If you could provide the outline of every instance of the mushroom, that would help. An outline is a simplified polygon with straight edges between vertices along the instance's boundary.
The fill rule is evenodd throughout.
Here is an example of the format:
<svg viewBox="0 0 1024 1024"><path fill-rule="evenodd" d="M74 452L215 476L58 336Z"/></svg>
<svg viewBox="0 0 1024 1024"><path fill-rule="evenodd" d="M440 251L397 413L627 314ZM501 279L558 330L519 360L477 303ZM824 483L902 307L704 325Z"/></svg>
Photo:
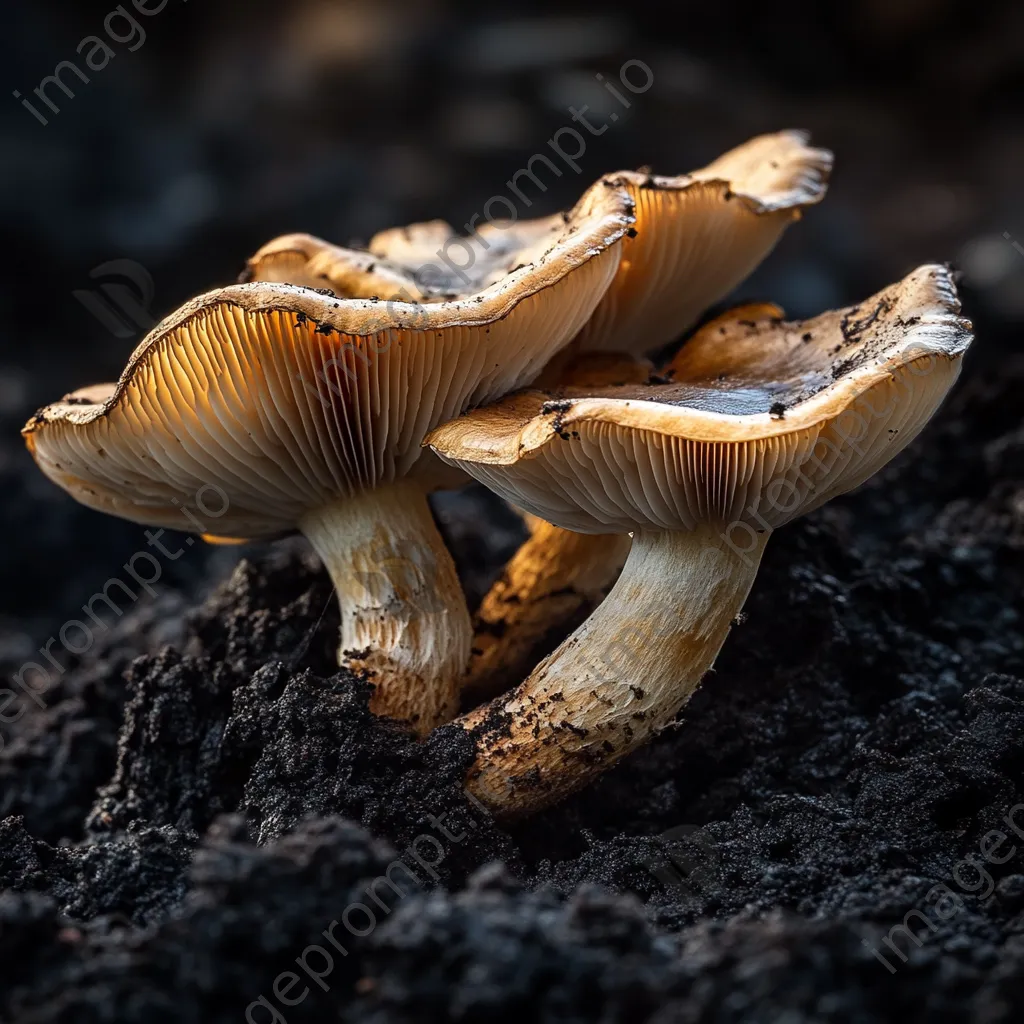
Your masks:
<svg viewBox="0 0 1024 1024"><path fill-rule="evenodd" d="M356 298L398 299L409 302L423 303L437 300L428 287L423 287L407 269L365 251L339 247L308 234L297 233L277 237L262 247L247 261L246 270L238 277L241 282L261 281L287 283L315 289L328 288L338 296Z"/></svg>
<svg viewBox="0 0 1024 1024"><path fill-rule="evenodd" d="M526 510L571 531L634 533L624 571L601 606L515 690L457 720L476 739L477 755L468 777L468 790L501 817L528 814L571 793L670 723L711 666L750 590L769 534L775 529L865 481L917 435L952 386L971 338L969 322L961 319L951 272L941 266L925 266L862 304L803 322L734 318L694 338L674 360L675 381L664 384L522 392L435 429L426 440L437 453Z"/></svg>
<svg viewBox="0 0 1024 1024"><path fill-rule="evenodd" d="M569 383L601 383L601 379L583 380L580 353L621 349L639 353L657 349L689 327L705 308L722 298L760 262L803 208L824 198L832 161L830 152L808 146L805 132L785 131L754 138L692 174L670 177L623 171L605 175L589 189L625 187L636 204L636 226L622 242L617 277L578 336L548 363L538 382L545 386ZM330 288L342 295L396 297L432 302L482 288L534 254L564 227L562 215L530 220L488 222L464 239L440 219L381 232L371 240L368 252L344 249L307 235L284 236L266 245L248 261L248 277ZM629 537L580 536L527 519L531 533L481 604L474 620L472 653L464 684L471 699L489 697L522 675L543 639L595 605L614 582L628 554Z"/></svg>
<svg viewBox="0 0 1024 1024"><path fill-rule="evenodd" d="M803 208L823 199L833 159L828 151L809 147L805 132L786 131L754 138L700 170L677 177L657 177L637 172L616 172L601 180L625 185L636 203L636 228L623 243L617 277L576 339L553 359L538 382L543 387L567 383L566 372L577 374L574 383L601 383L579 379L580 366L566 367L581 352L612 350L650 352L677 338L704 310L728 294L771 250L789 223L799 218ZM466 680L467 693L480 697L491 696L525 671L531 654L547 634L567 625L588 606L593 607L616 579L628 551L628 538L585 537L549 525L533 530L482 603L476 617L472 656Z"/></svg>
<svg viewBox="0 0 1024 1024"><path fill-rule="evenodd" d="M155 328L136 349L118 383L79 391L35 414L22 432L42 472L84 504L134 521L224 538L268 538L293 529L305 534L329 571L340 598L342 619L339 659L370 676L375 688L371 707L422 732L455 714L459 680L469 656L471 627L455 568L431 517L425 494L443 481L443 465L420 448L426 431L472 406L489 401L532 379L555 350L579 330L617 270L616 248L631 222L631 201L620 188L590 191L534 260L471 297L428 304L347 299L283 283L257 282L224 287L189 302Z"/></svg>

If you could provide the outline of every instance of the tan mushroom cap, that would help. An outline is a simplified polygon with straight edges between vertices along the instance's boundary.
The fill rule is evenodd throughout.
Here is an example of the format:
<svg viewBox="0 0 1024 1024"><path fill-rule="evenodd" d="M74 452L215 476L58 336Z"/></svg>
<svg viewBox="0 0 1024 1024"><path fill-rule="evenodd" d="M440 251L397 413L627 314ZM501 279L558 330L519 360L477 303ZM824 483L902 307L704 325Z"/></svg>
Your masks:
<svg viewBox="0 0 1024 1024"><path fill-rule="evenodd" d="M672 363L670 383L522 392L435 429L425 442L443 457L521 507L561 527L583 533L693 529L701 523L743 523L759 531L781 525L864 481L915 437L953 384L971 337L969 322L959 317L959 304L949 270L929 264L859 305L798 323L773 319L722 318L693 336Z"/></svg>
<svg viewBox="0 0 1024 1024"><path fill-rule="evenodd" d="M146 524L181 528L183 507L196 508L196 493L212 484L223 490L230 507L215 523L218 535L253 538L290 530L308 509L412 473L422 453L421 440L428 430L472 405L489 401L530 379L583 324L617 270L616 247L632 221L631 201L622 189L604 188L588 193L558 236L536 259L474 295L454 301L427 304L338 298L301 287L269 282L241 284L214 291L189 302L152 331L136 349L118 383L85 389L39 411L22 431L42 471L85 505Z"/></svg>
<svg viewBox="0 0 1024 1024"><path fill-rule="evenodd" d="M832 166L832 153L808 145L808 133L793 130L758 136L697 171L672 178L625 171L604 178L625 185L636 202L635 234L622 245L619 274L574 344L584 350L654 351L677 338L698 320L702 312L727 296L770 253L788 225L799 218L803 209L824 199Z"/></svg>
<svg viewBox="0 0 1024 1024"><path fill-rule="evenodd" d="M447 222L438 220L385 230L374 236L369 243L369 251L423 280L439 294L468 294L490 285L519 265L532 262L561 236L576 218L576 209L567 213L526 220L497 219L479 225L471 236L459 236ZM599 181L591 186L580 200L581 205L596 202L603 186Z"/></svg>
<svg viewBox="0 0 1024 1024"><path fill-rule="evenodd" d="M329 289L339 297L391 299L420 302L434 301L438 298L407 269L366 251L343 248L308 234L296 233L277 237L262 247L247 262L246 269L240 277L242 282L259 281L287 283L313 289Z"/></svg>
<svg viewBox="0 0 1024 1024"><path fill-rule="evenodd" d="M394 298L432 303L468 296L485 290L521 268L536 263L579 231L587 212L608 202L602 194L610 188L620 194L625 186L597 183L590 187L571 212L525 221L498 220L482 224L473 235L459 236L446 221L436 220L382 231L371 239L368 250L347 249L306 234L284 235L268 243L249 259L243 279L286 282L312 288L329 288L340 296Z"/></svg>

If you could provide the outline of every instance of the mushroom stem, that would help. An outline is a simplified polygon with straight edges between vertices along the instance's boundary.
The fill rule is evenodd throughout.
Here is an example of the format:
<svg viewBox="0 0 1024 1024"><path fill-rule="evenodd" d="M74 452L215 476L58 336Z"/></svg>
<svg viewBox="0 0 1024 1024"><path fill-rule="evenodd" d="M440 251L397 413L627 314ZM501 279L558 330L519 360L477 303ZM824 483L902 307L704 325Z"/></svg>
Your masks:
<svg viewBox="0 0 1024 1024"><path fill-rule="evenodd" d="M478 751L467 781L467 790L505 820L530 814L576 791L671 722L712 665L753 583L768 534L757 534L749 549L741 553L730 545L721 526L701 526L689 532L636 532L623 572L601 606L510 695L503 696L459 719L457 724L473 733Z"/></svg>
<svg viewBox="0 0 1024 1024"><path fill-rule="evenodd" d="M368 675L375 688L370 707L376 714L401 720L420 736L452 718L457 711L459 685L469 657L471 624L453 561L435 525L423 490L406 480L345 497L305 515L299 526L325 564L337 591L341 607L340 663Z"/></svg>
<svg viewBox="0 0 1024 1024"><path fill-rule="evenodd" d="M474 634L469 668L463 690L478 701L488 699L503 691L527 673L536 660L535 655L547 637L560 629L562 635L600 602L622 568L630 549L629 535L588 535L567 531L528 514L524 518L532 534L518 550L484 598L474 618Z"/></svg>

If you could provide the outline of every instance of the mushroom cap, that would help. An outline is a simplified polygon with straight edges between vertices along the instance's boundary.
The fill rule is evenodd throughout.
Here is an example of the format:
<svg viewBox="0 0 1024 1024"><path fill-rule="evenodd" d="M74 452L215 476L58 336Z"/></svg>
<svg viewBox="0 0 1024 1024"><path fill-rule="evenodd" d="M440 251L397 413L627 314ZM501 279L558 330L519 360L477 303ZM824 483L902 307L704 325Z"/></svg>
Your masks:
<svg viewBox="0 0 1024 1024"><path fill-rule="evenodd" d="M240 282L262 281L292 284L313 289L331 289L338 297L392 299L420 302L436 301L440 297L416 279L416 275L405 268L366 251L343 248L308 234L296 233L275 238L259 249L247 262L246 269L239 277Z"/></svg>
<svg viewBox="0 0 1024 1024"><path fill-rule="evenodd" d="M584 533L694 529L699 523L745 524L759 530L778 527L867 479L915 437L952 386L971 338L971 323L961 318L952 276L945 267L928 264L859 305L800 322L782 321L775 307L760 307L760 319L748 319L750 307L708 324L685 344L660 383L520 392L435 429L425 440L434 451L523 509L564 528Z"/></svg>
<svg viewBox="0 0 1024 1024"><path fill-rule="evenodd" d="M567 213L525 220L496 219L482 224L469 236L459 236L447 222L438 220L385 230L374 236L369 243L369 252L403 268L418 279L427 281L441 294L453 295L468 294L489 286L520 265L531 263L559 237L576 217L575 209ZM588 204L596 200L604 186L598 181L585 192L579 203ZM441 258L443 252L459 269L454 269Z"/></svg>
<svg viewBox="0 0 1024 1024"><path fill-rule="evenodd" d="M186 523L181 509L198 509L207 531L233 538L268 537L292 528L312 508L415 471L425 432L474 404L490 401L529 380L583 324L614 275L618 263L615 249L632 221L631 200L620 187L591 191L536 260L510 273L479 293L453 301L430 304L343 298L288 284L255 281L223 288L193 299L157 326L134 351L118 383L89 387L39 411L22 431L42 471L85 505L139 522L181 529ZM202 505L224 508L211 525Z"/></svg>
<svg viewBox="0 0 1024 1024"><path fill-rule="evenodd" d="M626 186L636 203L636 229L620 248L620 272L573 345L583 350L655 351L688 330L705 310L727 296L769 254L788 225L799 218L803 208L820 202L826 194L833 158L828 150L809 147L806 132L790 130L759 136L730 151L700 170L676 177L663 177L635 172L618 172L603 179Z"/></svg>
<svg viewBox="0 0 1024 1024"><path fill-rule="evenodd" d="M442 219L382 231L372 238L367 251L343 248L306 234L284 235L266 244L249 259L242 279L285 282L313 288L329 287L340 296L394 298L430 303L468 296L486 289L525 266L534 264L578 229L581 211L604 205L602 195L609 187L621 193L626 186L609 186L600 181L589 188L572 212L523 221L497 220L482 224L473 235L460 236Z"/></svg>

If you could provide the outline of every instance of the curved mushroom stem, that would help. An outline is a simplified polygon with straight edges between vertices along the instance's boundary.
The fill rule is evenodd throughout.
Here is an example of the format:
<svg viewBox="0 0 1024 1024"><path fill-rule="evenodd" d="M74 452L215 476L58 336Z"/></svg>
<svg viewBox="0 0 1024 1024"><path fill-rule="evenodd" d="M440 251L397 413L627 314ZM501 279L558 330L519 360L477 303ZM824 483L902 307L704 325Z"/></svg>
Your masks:
<svg viewBox="0 0 1024 1024"><path fill-rule="evenodd" d="M469 668L463 690L478 701L493 697L524 676L536 660L534 655L545 637L578 621L599 603L621 570L631 547L629 535L584 535L565 530L525 513L524 517L532 536L517 550L498 580L486 594L474 618L474 634Z"/></svg>
<svg viewBox="0 0 1024 1024"><path fill-rule="evenodd" d="M338 593L341 609L339 663L368 674L375 688L370 707L375 713L404 721L420 736L452 718L457 711L459 686L469 655L471 632L470 620L453 561L434 523L423 489L406 481L378 487L328 505L306 515L299 526L325 564Z"/></svg>
<svg viewBox="0 0 1024 1024"><path fill-rule="evenodd" d="M467 779L467 789L498 816L507 819L531 814L580 788L672 721L713 663L751 588L768 534L756 534L748 550L741 552L729 544L721 526L699 528L691 532L637 533L621 577L600 607L514 691L460 718L456 724L472 732L477 744L477 757Z"/></svg>

